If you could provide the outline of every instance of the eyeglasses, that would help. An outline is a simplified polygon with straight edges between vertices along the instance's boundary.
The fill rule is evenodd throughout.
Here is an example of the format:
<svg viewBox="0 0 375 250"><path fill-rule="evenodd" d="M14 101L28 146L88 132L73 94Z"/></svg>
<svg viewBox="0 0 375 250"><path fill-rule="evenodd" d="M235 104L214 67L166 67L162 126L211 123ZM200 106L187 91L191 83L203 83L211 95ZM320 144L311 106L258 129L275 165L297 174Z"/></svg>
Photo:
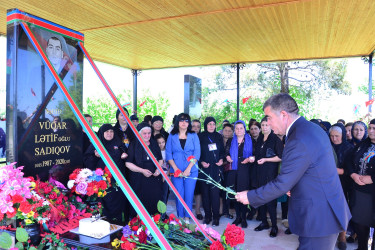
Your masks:
<svg viewBox="0 0 375 250"><path fill-rule="evenodd" d="M189 123L189 120L186 120L180 119L179 122L184 122Z"/></svg>

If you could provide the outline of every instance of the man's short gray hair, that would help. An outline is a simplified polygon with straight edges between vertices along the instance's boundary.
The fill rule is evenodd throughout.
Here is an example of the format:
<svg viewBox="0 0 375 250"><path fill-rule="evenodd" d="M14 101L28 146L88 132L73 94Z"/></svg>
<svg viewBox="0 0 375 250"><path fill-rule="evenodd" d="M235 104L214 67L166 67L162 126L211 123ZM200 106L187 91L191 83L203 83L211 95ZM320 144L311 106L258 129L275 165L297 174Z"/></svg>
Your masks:
<svg viewBox="0 0 375 250"><path fill-rule="evenodd" d="M291 114L298 115L299 109L297 104L295 100L288 94L284 93L279 93L281 94L274 95L269 98L264 104L263 106L263 110L267 107L271 107L271 109L278 112L285 111Z"/></svg>

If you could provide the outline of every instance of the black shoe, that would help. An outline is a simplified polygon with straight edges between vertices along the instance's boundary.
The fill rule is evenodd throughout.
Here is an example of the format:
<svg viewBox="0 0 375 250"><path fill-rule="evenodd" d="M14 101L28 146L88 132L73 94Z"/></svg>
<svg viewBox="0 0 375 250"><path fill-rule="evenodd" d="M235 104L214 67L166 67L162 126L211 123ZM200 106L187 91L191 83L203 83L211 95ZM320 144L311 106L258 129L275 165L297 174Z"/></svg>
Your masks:
<svg viewBox="0 0 375 250"><path fill-rule="evenodd" d="M214 219L212 223L212 226L216 227L214 226L219 226L219 219Z"/></svg>
<svg viewBox="0 0 375 250"><path fill-rule="evenodd" d="M288 235L292 234L289 228L287 229L286 229L284 233L287 235Z"/></svg>
<svg viewBox="0 0 375 250"><path fill-rule="evenodd" d="M358 238L353 236L355 235L351 235L346 239L347 243L354 243L357 239Z"/></svg>
<svg viewBox="0 0 375 250"><path fill-rule="evenodd" d="M346 242L343 242L339 241L337 245L338 249L341 250L346 250L347 249L347 245Z"/></svg>
<svg viewBox="0 0 375 250"><path fill-rule="evenodd" d="M278 227L276 226L272 226L269 236L273 238L277 236L278 231Z"/></svg>
<svg viewBox="0 0 375 250"><path fill-rule="evenodd" d="M247 228L248 226L246 219L243 219L241 223L241 227L243 228Z"/></svg>
<svg viewBox="0 0 375 250"><path fill-rule="evenodd" d="M204 224L209 225L212 220L211 218L205 218L204 220Z"/></svg>
<svg viewBox="0 0 375 250"><path fill-rule="evenodd" d="M203 220L203 218L202 214L197 214L196 217L198 220Z"/></svg>
<svg viewBox="0 0 375 250"><path fill-rule="evenodd" d="M253 230L257 231L261 231L267 229L271 228L270 227L267 222L267 225L266 223L262 223Z"/></svg>
<svg viewBox="0 0 375 250"><path fill-rule="evenodd" d="M231 223L237 226L241 223L242 219L238 217Z"/></svg>

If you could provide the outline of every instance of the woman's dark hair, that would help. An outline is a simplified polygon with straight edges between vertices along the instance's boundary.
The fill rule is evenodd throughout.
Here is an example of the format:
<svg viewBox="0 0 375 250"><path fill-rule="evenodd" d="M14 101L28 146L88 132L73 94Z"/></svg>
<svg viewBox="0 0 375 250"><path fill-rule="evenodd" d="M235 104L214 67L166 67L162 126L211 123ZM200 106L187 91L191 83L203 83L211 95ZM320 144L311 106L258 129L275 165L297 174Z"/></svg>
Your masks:
<svg viewBox="0 0 375 250"><path fill-rule="evenodd" d="M201 124L200 120L196 119L195 119L191 121L193 122L197 122Z"/></svg>
<svg viewBox="0 0 375 250"><path fill-rule="evenodd" d="M269 117L265 116L261 119L261 122L259 123L266 122L268 121L268 118Z"/></svg>
<svg viewBox="0 0 375 250"><path fill-rule="evenodd" d="M225 129L226 127L230 127L233 131L234 129L234 128L232 124L226 123L228 124L224 124L223 129Z"/></svg>
<svg viewBox="0 0 375 250"><path fill-rule="evenodd" d="M152 117L151 115L146 115L143 120L143 121L149 123L150 121L151 123Z"/></svg>
<svg viewBox="0 0 375 250"><path fill-rule="evenodd" d="M156 135L155 136L155 140L157 141L159 139L163 138L166 143L166 139L161 133Z"/></svg>
<svg viewBox="0 0 375 250"><path fill-rule="evenodd" d="M252 128L250 127L254 125L257 126L260 130L261 128L261 124L259 122L255 121L249 124L249 130Z"/></svg>
<svg viewBox="0 0 375 250"><path fill-rule="evenodd" d="M349 122L345 124L345 127L352 126L353 126L353 122Z"/></svg>
<svg viewBox="0 0 375 250"><path fill-rule="evenodd" d="M171 134L174 135L179 133L179 121L182 120L189 120L188 125L186 133L187 136L187 133L195 133L191 130L192 126L191 123L191 119L189 115L185 113L180 113L177 117L175 122L174 125L173 130L172 128Z"/></svg>

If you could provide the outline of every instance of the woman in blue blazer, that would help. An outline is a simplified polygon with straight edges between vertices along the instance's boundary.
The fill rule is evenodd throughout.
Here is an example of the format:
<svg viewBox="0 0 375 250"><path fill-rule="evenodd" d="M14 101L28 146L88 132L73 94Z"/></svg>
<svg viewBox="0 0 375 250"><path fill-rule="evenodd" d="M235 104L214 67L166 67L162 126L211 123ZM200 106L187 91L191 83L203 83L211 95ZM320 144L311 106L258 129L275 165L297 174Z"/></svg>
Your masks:
<svg viewBox="0 0 375 250"><path fill-rule="evenodd" d="M189 115L184 113L180 113L177 118L173 129L168 138L166 146L166 159L169 163L171 167L170 172L173 173L179 170L181 171L183 176L190 177L198 177L198 170L195 163L186 161L190 156L194 156L196 162L200 157L200 143L197 134L191 131L191 119ZM191 211L192 207L193 199L196 180L191 178L175 177L172 176L172 182L183 199L190 209ZM177 213L178 217L184 217L188 221L190 217L188 213L179 201L176 202Z"/></svg>

